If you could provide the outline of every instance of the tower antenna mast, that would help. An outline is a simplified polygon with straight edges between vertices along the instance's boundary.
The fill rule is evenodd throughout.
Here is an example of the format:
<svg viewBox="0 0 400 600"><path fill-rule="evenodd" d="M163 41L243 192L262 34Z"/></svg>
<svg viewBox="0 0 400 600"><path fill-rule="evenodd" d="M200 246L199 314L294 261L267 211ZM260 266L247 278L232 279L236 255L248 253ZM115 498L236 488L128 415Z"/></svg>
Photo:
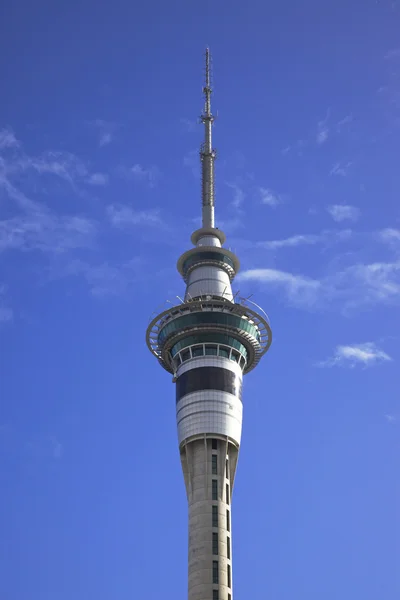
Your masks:
<svg viewBox="0 0 400 600"><path fill-rule="evenodd" d="M205 54L205 85L203 89L205 100L204 111L201 116L201 121L204 125L204 141L201 146L200 155L202 166L202 224L203 228L214 228L214 163L216 156L216 152L212 147L212 127L214 120L211 110L211 96L212 92L211 83L211 55L208 47Z"/></svg>

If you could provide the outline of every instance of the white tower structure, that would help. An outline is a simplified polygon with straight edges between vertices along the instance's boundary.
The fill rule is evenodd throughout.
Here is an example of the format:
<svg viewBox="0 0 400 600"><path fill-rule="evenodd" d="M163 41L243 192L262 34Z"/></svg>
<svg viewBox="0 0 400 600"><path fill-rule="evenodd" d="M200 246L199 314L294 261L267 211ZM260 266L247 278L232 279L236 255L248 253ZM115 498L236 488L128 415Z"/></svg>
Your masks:
<svg viewBox="0 0 400 600"><path fill-rule="evenodd" d="M231 283L239 268L239 260L232 252L223 247L225 236L214 224L214 165L216 153L212 146L212 127L214 120L211 110L211 83L210 54L207 48L204 91L205 105L201 120L204 125L205 136L200 153L202 168L202 227L192 234L191 239L194 246L179 258L177 267L186 284L186 293L182 303L165 311L152 320L147 330L147 344L162 366L173 375L173 381L176 385L176 413L179 448L188 501L189 525L188 578L188 600L233 600L231 501L241 439L243 406L242 401L242 377L256 366L271 344L271 331L267 316L258 306L233 297Z"/></svg>

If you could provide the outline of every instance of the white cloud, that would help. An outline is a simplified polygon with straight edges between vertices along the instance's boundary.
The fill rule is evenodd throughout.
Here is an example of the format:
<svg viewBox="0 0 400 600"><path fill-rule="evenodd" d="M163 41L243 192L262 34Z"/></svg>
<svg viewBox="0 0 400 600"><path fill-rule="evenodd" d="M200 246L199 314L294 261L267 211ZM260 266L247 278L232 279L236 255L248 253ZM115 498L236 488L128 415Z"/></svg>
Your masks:
<svg viewBox="0 0 400 600"><path fill-rule="evenodd" d="M127 172L135 179L141 181L147 182L150 187L154 187L155 186L160 175L159 169L155 166L151 166L146 168L136 162Z"/></svg>
<svg viewBox="0 0 400 600"><path fill-rule="evenodd" d="M381 230L378 234L379 238L384 242L390 244L397 244L400 240L400 230L398 229L391 228L387 228L383 230Z"/></svg>
<svg viewBox="0 0 400 600"><path fill-rule="evenodd" d="M396 415L390 414L385 414L384 416L388 423L393 424L397 422L398 418Z"/></svg>
<svg viewBox="0 0 400 600"><path fill-rule="evenodd" d="M321 145L327 141L329 133L329 129L325 126L324 127L320 125L319 124L319 128L316 139L317 144Z"/></svg>
<svg viewBox="0 0 400 600"><path fill-rule="evenodd" d="M339 162L338 162L333 165L333 166L330 171L330 175L335 175L345 177L347 174L349 169L352 164L352 162L348 162L344 164Z"/></svg>
<svg viewBox="0 0 400 600"><path fill-rule="evenodd" d="M98 132L98 143L101 148L106 146L110 144L114 139L115 131L117 128L117 124L113 122L100 119L95 120L90 123L96 128Z"/></svg>
<svg viewBox="0 0 400 600"><path fill-rule="evenodd" d="M192 133L198 130L198 123L195 121L186 118L182 118L181 117L180 122L185 130L189 133Z"/></svg>
<svg viewBox="0 0 400 600"><path fill-rule="evenodd" d="M346 125L347 125L353 121L353 115L349 114L350 115L347 115L336 123L336 127L337 133L340 133L341 129Z"/></svg>
<svg viewBox="0 0 400 600"><path fill-rule="evenodd" d="M12 178L18 176L27 175L31 172L37 173L38 175L55 177L63 180L67 182L78 191L77 185L86 181L94 185L99 185L99 176L107 177L105 175L98 173L91 174L87 166L81 159L71 152L48 151L36 156L30 156L21 151L11 160L4 162L3 177Z"/></svg>
<svg viewBox="0 0 400 600"><path fill-rule="evenodd" d="M105 186L108 182L108 175L103 173L98 172L91 175L90 175L86 182L90 184L90 185L101 186Z"/></svg>
<svg viewBox="0 0 400 600"><path fill-rule="evenodd" d="M348 345L340 345L336 347L333 356L324 361L317 363L317 366L324 367L331 367L335 366L348 367L352 368L358 365L366 367L372 366L383 362L387 362L392 360L390 356L385 352L377 347L373 342L367 342L367 343Z"/></svg>
<svg viewBox="0 0 400 600"><path fill-rule="evenodd" d="M0 132L0 151L1 149L10 148L15 148L19 147L20 143L16 138L15 135L12 130L11 130L7 128L3 128Z"/></svg>
<svg viewBox="0 0 400 600"><path fill-rule="evenodd" d="M293 305L304 309L315 308L323 309L339 306L341 310L347 312L363 306L372 306L378 304L398 303L400 299L400 261L391 263L356 264L330 275L318 279L314 279L301 274L295 274L275 269L251 269L238 274L237 281L257 281L266 285L272 289L277 289Z"/></svg>
<svg viewBox="0 0 400 600"><path fill-rule="evenodd" d="M47 211L43 210L34 213L17 216L0 222L0 251L11 250L18 250L22 251L37 250L44 252L59 253L78 248L88 247L92 245L96 231L96 225L93 221L81 216L57 216Z"/></svg>
<svg viewBox="0 0 400 600"><path fill-rule="evenodd" d="M143 211L142 210L136 211L132 207L125 205L111 205L107 207L107 214L112 224L116 227L122 228L139 225L162 226L163 223L158 209Z"/></svg>
<svg viewBox="0 0 400 600"><path fill-rule="evenodd" d="M270 189L262 187L258 187L258 192L260 197L261 203L272 207L276 207L277 205L282 203L282 198L277 194Z"/></svg>
<svg viewBox="0 0 400 600"><path fill-rule="evenodd" d="M10 322L13 318L13 313L12 309L8 307L4 299L6 294L6 286L4 285L0 285L0 326L6 322Z"/></svg>
<svg viewBox="0 0 400 600"><path fill-rule="evenodd" d="M81 260L72 260L62 274L64 276L74 276L83 278L90 290L91 294L98 297L111 296L118 296L124 294L128 289L138 278L138 273L141 263L140 258L134 258L128 261L118 264L113 264L106 262L94 265Z"/></svg>
<svg viewBox="0 0 400 600"><path fill-rule="evenodd" d="M87 247L92 244L98 227L95 222L81 215L57 215L43 204L31 199L14 183L14 179L19 185L23 182L22 175L28 170L32 170L39 175L48 174L54 175L74 185L77 176L86 175L87 171L83 164L73 155L69 153L61 153L49 152L39 157L31 157L25 154L21 153L11 161L5 161L3 165L3 171L0 175L0 188L5 192L6 196L16 204L18 213L0 221L0 251L11 250L19 250L23 251L34 250L57 253L81 247Z"/></svg>
<svg viewBox="0 0 400 600"><path fill-rule="evenodd" d="M273 269L251 269L238 274L237 280L242 281L258 281L266 284L270 287L282 290L289 301L297 305L303 305L307 307L313 306L318 299L322 282L300 275L295 275L291 273Z"/></svg>
<svg viewBox="0 0 400 600"><path fill-rule="evenodd" d="M330 243L338 241L342 241L350 238L353 233L351 229L345 229L347 230L335 231L325 230L318 234L297 234L290 237L276 240L270 240L256 243L257 247L261 247L267 249L274 250L282 248L288 248L297 247L303 245L312 245L320 243Z"/></svg>
<svg viewBox="0 0 400 600"><path fill-rule="evenodd" d="M237 209L239 209L243 203L243 202L245 198L245 194L243 190L239 185L232 183L227 183L228 187L230 187L233 191L234 192L234 196L232 202L232 206Z"/></svg>
<svg viewBox="0 0 400 600"><path fill-rule="evenodd" d="M332 217L336 222L341 222L345 220L350 220L355 221L359 218L360 214L360 210L356 207L349 205L331 205L327 207L327 210Z"/></svg>
<svg viewBox="0 0 400 600"><path fill-rule="evenodd" d="M200 177L200 167L199 150L191 150L184 156L183 161L183 165L191 170L193 176L197 179Z"/></svg>
<svg viewBox="0 0 400 600"><path fill-rule="evenodd" d="M392 49L387 52L384 58L387 60L395 59L399 59L400 57L400 48L394 48L396 49Z"/></svg>

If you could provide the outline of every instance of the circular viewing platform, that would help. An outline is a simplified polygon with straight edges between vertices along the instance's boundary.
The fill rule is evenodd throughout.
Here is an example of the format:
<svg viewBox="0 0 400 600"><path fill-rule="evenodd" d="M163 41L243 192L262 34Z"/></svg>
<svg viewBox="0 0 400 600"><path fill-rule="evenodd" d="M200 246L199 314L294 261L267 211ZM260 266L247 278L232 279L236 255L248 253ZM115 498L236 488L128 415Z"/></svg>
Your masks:
<svg viewBox="0 0 400 600"><path fill-rule="evenodd" d="M239 363L245 374L254 368L270 346L272 341L272 332L266 315L264 316L249 307L245 300L236 303L210 296L205 296L167 309L152 320L147 329L146 340L150 350L168 372L175 373L179 365L186 360L205 355L217 355L234 360Z"/></svg>

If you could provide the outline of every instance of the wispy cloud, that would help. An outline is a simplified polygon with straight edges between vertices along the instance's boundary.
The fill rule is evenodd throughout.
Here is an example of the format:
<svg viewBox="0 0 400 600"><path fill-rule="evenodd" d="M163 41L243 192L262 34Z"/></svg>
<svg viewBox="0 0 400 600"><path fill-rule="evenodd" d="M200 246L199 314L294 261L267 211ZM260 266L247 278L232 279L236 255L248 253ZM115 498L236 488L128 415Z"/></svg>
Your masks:
<svg viewBox="0 0 400 600"><path fill-rule="evenodd" d="M200 167L199 150L192 150L187 152L183 159L183 165L191 170L193 176L197 179L200 177Z"/></svg>
<svg viewBox="0 0 400 600"><path fill-rule="evenodd" d="M275 269L250 269L238 274L237 280L260 282L273 291L276 290L294 306L307 309L319 308L324 310L330 307L337 307L348 313L357 308L372 306L378 304L400 303L400 261L391 263L355 264L343 270L318 279L311 278L302 274L295 274Z"/></svg>
<svg viewBox="0 0 400 600"><path fill-rule="evenodd" d="M43 209L29 214L17 216L0 222L0 251L11 250L27 251L32 250L39 250L43 252L58 253L73 249L92 246L97 231L97 227L95 222L82 216L57 216Z"/></svg>
<svg viewBox="0 0 400 600"><path fill-rule="evenodd" d="M263 187L258 187L258 193L261 203L269 206L274 208L283 202L282 197L270 189Z"/></svg>
<svg viewBox="0 0 400 600"><path fill-rule="evenodd" d="M16 148L20 146L20 143L15 136L14 132L10 129L6 128L3 128L0 132L0 150L7 148Z"/></svg>
<svg viewBox="0 0 400 600"><path fill-rule="evenodd" d="M330 175L334 175L339 176L346 177L350 167L352 164L352 162L342 163L338 162L333 165L333 166L330 171Z"/></svg>
<svg viewBox="0 0 400 600"><path fill-rule="evenodd" d="M398 229L391 228L387 228L383 230L381 230L378 234L379 238L384 242L390 244L394 244L397 246L400 242L400 230Z"/></svg>
<svg viewBox="0 0 400 600"><path fill-rule="evenodd" d="M350 115L347 115L341 119L336 123L336 129L337 133L340 133L343 128L353 122L353 115L349 114Z"/></svg>
<svg viewBox="0 0 400 600"><path fill-rule="evenodd" d="M106 174L98 172L92 174L88 177L87 181L90 185L99 186L103 186L107 185L109 179L107 174Z"/></svg>
<svg viewBox="0 0 400 600"><path fill-rule="evenodd" d="M386 413L384 416L387 422L392 425L395 424L398 420L398 416L396 415Z"/></svg>
<svg viewBox="0 0 400 600"><path fill-rule="evenodd" d="M95 120L90 123L97 129L98 137L98 144L100 148L104 147L108 145L113 141L115 136L115 132L117 128L117 124L113 122L100 119Z"/></svg>
<svg viewBox="0 0 400 600"><path fill-rule="evenodd" d="M395 48L390 50L385 54L384 58L387 60L400 59L400 48Z"/></svg>
<svg viewBox="0 0 400 600"><path fill-rule="evenodd" d="M5 323L11 321L13 318L13 312L11 308L7 304L5 299L6 295L6 285L0 285L0 326Z"/></svg>
<svg viewBox="0 0 400 600"><path fill-rule="evenodd" d="M131 260L117 264L106 262L98 264L92 264L78 259L70 262L62 273L58 273L58 276L70 276L82 278L86 283L92 295L99 297L112 296L120 296L126 293L129 288L134 284L140 274L141 258L133 258Z"/></svg>
<svg viewBox="0 0 400 600"><path fill-rule="evenodd" d="M181 117L180 122L182 126L186 132L191 133L196 132L198 129L198 124L196 121L188 119L189 118L182 118Z"/></svg>
<svg viewBox="0 0 400 600"><path fill-rule="evenodd" d="M162 226L163 222L160 215L160 211L158 209L148 210L134 210L131 206L119 204L120 205L109 205L107 208L107 214L113 226L121 228L125 228L139 225Z"/></svg>
<svg viewBox="0 0 400 600"><path fill-rule="evenodd" d="M3 161L1 177L10 180L16 177L20 179L31 174L36 174L50 178L62 179L66 182L78 192L79 190L78 186L82 183L88 183L92 185L104 185L107 179L107 175L100 173L91 173L88 167L81 159L71 152L48 151L36 156L30 156L21 150L11 159Z"/></svg>
<svg viewBox="0 0 400 600"><path fill-rule="evenodd" d="M322 285L318 280L312 279L302 275L297 275L287 272L274 269L251 269L238 274L237 281L257 281L266 284L270 287L282 290L289 301L298 304L303 304L309 308L318 300L320 289Z"/></svg>
<svg viewBox="0 0 400 600"><path fill-rule="evenodd" d="M340 345L336 347L333 356L322 362L316 363L316 366L323 367L346 367L353 368L357 366L370 367L384 362L388 362L392 360L390 356L385 352L377 347L375 343L371 342L349 345Z"/></svg>
<svg viewBox="0 0 400 600"><path fill-rule="evenodd" d="M233 190L233 195L232 206L236 209L240 209L243 203L245 198L245 194L242 188L237 184L233 183L229 183L227 182L228 187Z"/></svg>
<svg viewBox="0 0 400 600"><path fill-rule="evenodd" d="M32 200L20 187L24 181L23 175L29 170L41 176L50 174L74 186L79 178L87 176L88 171L83 163L71 153L48 152L36 157L29 156L19 149L17 155L8 160L4 160L0 172L0 188L14 205L16 210L14 215L0 221L0 251L11 250L19 250L23 251L34 250L57 253L80 247L87 247L92 244L97 230L97 224L92 220L82 215L59 215L55 213L42 203Z"/></svg>
<svg viewBox="0 0 400 600"><path fill-rule="evenodd" d="M297 234L284 239L262 241L256 243L257 247L264 248L270 250L275 250L283 248L291 248L306 245L312 245L322 243L326 244L350 239L353 233L349 228L345 230L336 231L326 230L316 234Z"/></svg>
<svg viewBox="0 0 400 600"><path fill-rule="evenodd" d="M356 221L360 215L360 211L357 207L349 205L331 205L327 207L327 211L336 222L341 222L347 220Z"/></svg>
<svg viewBox="0 0 400 600"><path fill-rule="evenodd" d="M153 166L145 167L138 163L136 163L131 167L127 169L123 169L125 175L134 179L141 182L145 183L151 187L155 187L158 181L160 176L160 172L157 166Z"/></svg>
<svg viewBox="0 0 400 600"><path fill-rule="evenodd" d="M327 140L329 136L330 131L328 125L328 124L330 113L329 109L325 118L319 121L317 127L316 142L319 146L320 145L324 144Z"/></svg>

